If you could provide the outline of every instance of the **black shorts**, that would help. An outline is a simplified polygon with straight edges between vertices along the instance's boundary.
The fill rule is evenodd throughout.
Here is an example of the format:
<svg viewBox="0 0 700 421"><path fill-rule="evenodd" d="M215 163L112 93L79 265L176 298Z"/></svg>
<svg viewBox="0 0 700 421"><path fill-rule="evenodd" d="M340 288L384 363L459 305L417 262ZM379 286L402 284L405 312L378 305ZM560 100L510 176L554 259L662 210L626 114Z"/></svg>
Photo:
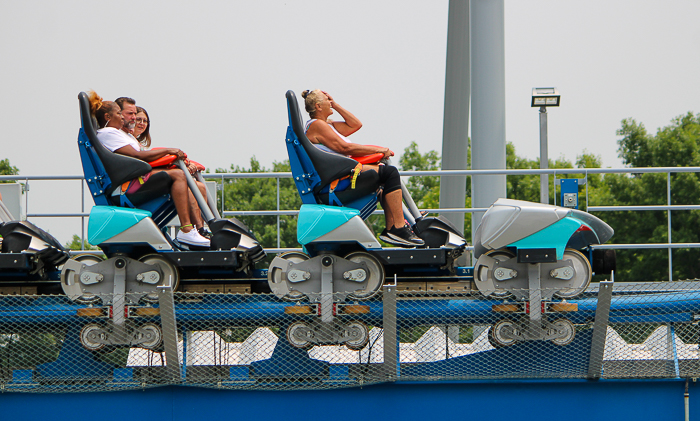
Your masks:
<svg viewBox="0 0 700 421"><path fill-rule="evenodd" d="M401 184L399 172L395 166L380 165L378 169L379 182L383 187L384 194L390 193L397 190L401 189Z"/></svg>

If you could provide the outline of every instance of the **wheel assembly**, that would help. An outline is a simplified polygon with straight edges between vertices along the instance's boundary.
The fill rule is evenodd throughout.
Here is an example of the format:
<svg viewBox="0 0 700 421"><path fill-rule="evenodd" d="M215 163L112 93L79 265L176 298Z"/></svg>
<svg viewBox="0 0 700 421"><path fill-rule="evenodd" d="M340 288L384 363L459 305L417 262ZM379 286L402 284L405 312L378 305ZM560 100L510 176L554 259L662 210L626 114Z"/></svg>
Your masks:
<svg viewBox="0 0 700 421"><path fill-rule="evenodd" d="M572 342L575 336L575 328L574 324L570 321L566 319L558 319L551 324L551 327L556 331L557 337L551 340L554 344L562 346L567 345Z"/></svg>
<svg viewBox="0 0 700 421"><path fill-rule="evenodd" d="M514 344L517 340L516 338L521 335L519 329L516 323L508 319L504 319L494 324L491 328L488 335L489 342L496 348L509 346Z"/></svg>
<svg viewBox="0 0 700 421"><path fill-rule="evenodd" d="M75 257L74 260L86 265L89 266L102 262L103 260L100 256L96 255L88 254L84 254ZM84 292L83 294L75 299L76 302L83 304L93 304L98 303L101 299L99 296L88 292Z"/></svg>
<svg viewBox="0 0 700 421"><path fill-rule="evenodd" d="M574 272L573 276L570 281L572 285L566 288L561 289L556 292L555 295L561 298L568 299L573 298L584 292L589 285L592 277L592 271L591 266L587 258L579 251L572 249L566 249L563 255L562 262L570 262L573 268Z"/></svg>
<svg viewBox="0 0 700 421"><path fill-rule="evenodd" d="M157 349L162 343L162 331L160 327L154 323L145 323L139 327L139 332L141 333L143 341L139 345L140 347L152 350Z"/></svg>
<svg viewBox="0 0 700 421"><path fill-rule="evenodd" d="M293 289L291 284L284 276L285 273L283 269L278 266L271 265L271 266L268 272L268 283L272 291L277 294L279 290L282 291L278 296L282 296L283 299L291 301L298 301L305 298L305 294ZM295 263L299 263L308 260L309 256L304 253L298 252L286 252L277 257Z"/></svg>
<svg viewBox="0 0 700 421"><path fill-rule="evenodd" d="M352 339L348 340L345 344L348 349L355 350L360 350L366 346L369 341L369 334L367 326L361 322L355 321L347 324L346 329L349 335Z"/></svg>
<svg viewBox="0 0 700 421"><path fill-rule="evenodd" d="M106 339L106 335L103 328L100 324L95 323L91 323L86 325L81 329L80 336L80 341L83 347L90 351L96 352L101 350L105 347L105 343L98 341Z"/></svg>
<svg viewBox="0 0 700 421"><path fill-rule="evenodd" d="M498 250L491 250L484 254L491 257L500 262L506 261L516 256L509 251L505 249L500 249ZM494 285L499 285L499 282L496 276L488 273L488 268L484 266L481 266L478 275L480 280L485 281L490 274L494 280ZM510 297L512 294L505 288L499 288L497 287L491 296L498 299L504 299ZM496 269L495 271L500 269Z"/></svg>
<svg viewBox="0 0 700 421"><path fill-rule="evenodd" d="M173 291L175 291L179 284L179 272L176 266L171 261L164 257L157 254L149 254L140 258L139 261L143 263L155 266L159 269L160 275L160 279L154 287L167 285L171 286ZM143 300L149 302L158 302L158 292L152 292L147 294L143 298Z"/></svg>
<svg viewBox="0 0 700 421"><path fill-rule="evenodd" d="M312 329L304 322L299 321L293 323L288 327L287 332L287 339L290 345L295 348L302 349L306 349L310 348L312 344L310 340L302 339L308 336L311 340L314 334Z"/></svg>
<svg viewBox="0 0 700 421"><path fill-rule="evenodd" d="M348 294L348 298L354 300L366 300L376 295L383 285L385 274L383 266L375 257L365 252L353 252L344 257L345 259L354 263L365 264L367 267L367 275L365 280L363 283L365 287L361 290L352 292L351 294Z"/></svg>

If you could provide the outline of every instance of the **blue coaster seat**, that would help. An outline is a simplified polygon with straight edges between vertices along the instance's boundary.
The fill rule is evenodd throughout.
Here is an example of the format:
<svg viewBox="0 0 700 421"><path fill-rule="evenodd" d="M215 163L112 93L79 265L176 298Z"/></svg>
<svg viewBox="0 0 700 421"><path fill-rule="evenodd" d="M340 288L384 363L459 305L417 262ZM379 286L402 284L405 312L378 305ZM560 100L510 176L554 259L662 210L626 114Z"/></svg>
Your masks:
<svg viewBox="0 0 700 421"><path fill-rule="evenodd" d="M88 96L84 91L78 95L81 118L81 126L78 137L78 143L84 175L95 204L99 206L121 206L146 210L152 213L152 218L159 227L163 228L176 214L174 203L169 194L160 195L149 199L142 203L133 204L125 195L119 195L119 189L122 184L150 172L152 168L147 162L134 158L111 152L102 145L97 138L97 124L90 112L90 106Z"/></svg>
<svg viewBox="0 0 700 421"><path fill-rule="evenodd" d="M360 210L360 216L365 220L376 209L379 191L378 184L378 175L376 171L364 171L357 177L355 189L351 188L350 176L358 163L351 158L327 152L315 147L306 136L296 96L290 89L286 94L288 109L289 124L286 135L286 143L289 156L291 169L295 183L304 204L321 204L343 206ZM340 180L335 188L331 190L331 183L336 180Z"/></svg>

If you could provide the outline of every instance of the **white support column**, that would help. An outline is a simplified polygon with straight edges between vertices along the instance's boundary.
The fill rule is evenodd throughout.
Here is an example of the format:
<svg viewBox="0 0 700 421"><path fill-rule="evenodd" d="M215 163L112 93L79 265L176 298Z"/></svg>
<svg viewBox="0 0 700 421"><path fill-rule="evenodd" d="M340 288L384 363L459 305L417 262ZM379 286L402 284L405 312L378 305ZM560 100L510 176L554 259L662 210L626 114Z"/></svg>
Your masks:
<svg viewBox="0 0 700 421"><path fill-rule="evenodd" d="M471 96L472 100L471 113L472 169L505 169L506 163L505 114L505 58L504 35L504 0L471 0L470 16L471 38L471 71L472 81ZM472 207L488 207L499 198L506 196L506 175L482 175L472 177ZM474 213L472 217L472 233L475 233L483 215Z"/></svg>
<svg viewBox="0 0 700 421"><path fill-rule="evenodd" d="M446 69L442 154L442 170L463 170L468 168L468 130L470 91L470 73L469 0L450 0L449 4ZM440 208L465 208L466 190L466 176L442 176L440 187ZM454 224L459 231L464 232L464 213L448 213L443 215Z"/></svg>

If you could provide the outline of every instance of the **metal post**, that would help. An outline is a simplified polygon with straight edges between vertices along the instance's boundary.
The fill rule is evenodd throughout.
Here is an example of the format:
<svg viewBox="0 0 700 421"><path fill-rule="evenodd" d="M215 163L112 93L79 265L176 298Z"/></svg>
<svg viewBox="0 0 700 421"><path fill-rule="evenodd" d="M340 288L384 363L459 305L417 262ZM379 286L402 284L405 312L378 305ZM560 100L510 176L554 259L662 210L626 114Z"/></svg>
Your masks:
<svg viewBox="0 0 700 421"><path fill-rule="evenodd" d="M276 217L277 219L277 248L281 248L280 231L280 217L279 213L280 207L280 178L276 176L277 186L277 209L278 213Z"/></svg>
<svg viewBox="0 0 700 421"><path fill-rule="evenodd" d="M667 331L667 351L669 355L670 359L673 363L673 372L675 378L680 378L680 371L679 366L678 351L676 346L675 337L675 326L671 323L666 323Z"/></svg>
<svg viewBox="0 0 700 421"><path fill-rule="evenodd" d="M541 263L530 263L528 266L528 283L529 293L528 298L530 311L529 316L531 331L535 331L535 329L541 327L542 313L542 300L541 277Z"/></svg>
<svg viewBox="0 0 700 421"><path fill-rule="evenodd" d="M85 251L85 217L81 215L81 243L82 241L81 249ZM85 213L85 209L84 190L85 183L81 180L81 213L83 214Z"/></svg>
<svg viewBox="0 0 700 421"><path fill-rule="evenodd" d="M471 0L469 9L471 34L471 113L472 169L506 169L505 101L505 51L504 28L504 0ZM487 208L498 199L506 196L506 175L474 175L472 179L472 208ZM474 235L483 215L480 211L472 214L472 235Z"/></svg>
<svg viewBox="0 0 700 421"><path fill-rule="evenodd" d="M223 175L221 175L221 209L220 211L221 215L224 215L225 207L225 180Z"/></svg>
<svg viewBox="0 0 700 421"><path fill-rule="evenodd" d="M671 212L670 208L667 212L668 226L668 245L672 244L672 235ZM671 174L669 171L667 174L667 204L671 207ZM669 245L668 251L669 267L669 281L673 281L673 272L672 253L672 249Z"/></svg>
<svg viewBox="0 0 700 421"><path fill-rule="evenodd" d="M548 144L547 121L547 114L546 107L542 106L539 111L540 111L539 117L540 123L540 169L548 169ZM548 179L548 174L540 174L540 202L544 204L549 204Z"/></svg>
<svg viewBox="0 0 700 421"><path fill-rule="evenodd" d="M588 371L588 379L592 380L596 380L600 378L604 354L611 301L613 285L613 280L600 282L599 286L598 297L592 337Z"/></svg>
<svg viewBox="0 0 700 421"><path fill-rule="evenodd" d="M386 285L383 291L383 317L384 371L387 381L396 381L400 372L400 363L398 351L397 318L397 310L396 305L397 301L396 294L396 285Z"/></svg>
<svg viewBox="0 0 700 421"><path fill-rule="evenodd" d="M457 0L449 0L447 44L442 154L442 170L460 170L467 169L468 163L468 130L470 95L470 44L469 1ZM464 208L466 201L466 176L441 176L440 183L440 208ZM451 221L461 233L464 229L464 213L445 213L444 217Z"/></svg>
<svg viewBox="0 0 700 421"><path fill-rule="evenodd" d="M26 215L28 214L27 209L28 211L28 200L29 184L29 180L25 179L24 191L25 193L25 215L24 220L28 220L27 219ZM21 210L20 208L20 213L17 217L18 220L22 220Z"/></svg>
<svg viewBox="0 0 700 421"><path fill-rule="evenodd" d="M195 198L199 206L203 216L206 222L210 222L215 219L214 215L200 191L194 179L190 174L185 164L182 160L179 159L174 162L184 173L187 181L188 186L191 192Z"/></svg>
<svg viewBox="0 0 700 421"><path fill-rule="evenodd" d="M206 191L206 199L210 209L215 219L222 219L217 209L217 204L215 198L211 196L208 188L204 191ZM206 182L201 173L199 171L195 173L196 180L206 186Z"/></svg>
<svg viewBox="0 0 700 421"><path fill-rule="evenodd" d="M166 357L166 365L168 373L173 380L178 382L182 380L182 373L180 369L180 362L178 350L178 339L174 300L171 279L168 286L159 286L159 304L164 345Z"/></svg>

